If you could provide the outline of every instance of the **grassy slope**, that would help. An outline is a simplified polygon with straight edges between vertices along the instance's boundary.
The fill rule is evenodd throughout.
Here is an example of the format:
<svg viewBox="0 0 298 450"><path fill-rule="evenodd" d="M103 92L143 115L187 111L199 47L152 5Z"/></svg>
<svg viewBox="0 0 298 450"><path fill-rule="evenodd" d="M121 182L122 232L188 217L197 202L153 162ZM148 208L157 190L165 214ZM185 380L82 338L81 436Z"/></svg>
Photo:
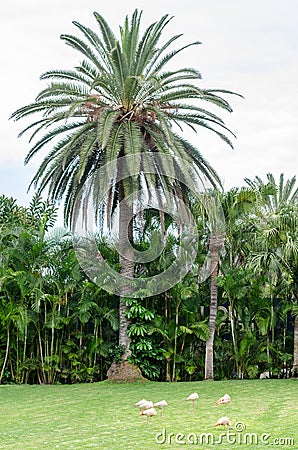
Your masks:
<svg viewBox="0 0 298 450"><path fill-rule="evenodd" d="M297 415L298 417L298 380L255 380L250 381L197 382L191 383L149 383L112 385L108 382L66 386L0 386L1 415L0 426L0 449L82 449L87 448L120 450L197 448L202 449L265 449L272 448L273 438L293 438L296 445L280 445L276 447L298 449ZM187 435L192 443L195 438L193 433L200 438L201 433L213 433L216 441L224 430L214 427L214 423L222 415L228 415L232 423L232 432L243 442L245 433L258 433L259 445L231 444L227 443L208 445L206 443L194 445L187 441ZM133 404L144 397L155 402L164 399L170 404L165 410L162 418L156 416L147 423L146 418L140 416ZM232 399L231 405L215 407L215 401L225 393L229 393ZM188 395L196 391L200 394L193 414L189 403L185 400ZM162 446L155 441L156 433L161 433L163 429L167 429L167 440ZM236 432L233 427L238 422L243 422L246 427L246 432ZM260 443L260 436L264 433L271 433L268 445ZM181 433L186 437L180 439L185 445L176 443L176 433ZM170 432L174 433L169 446L168 436Z"/></svg>

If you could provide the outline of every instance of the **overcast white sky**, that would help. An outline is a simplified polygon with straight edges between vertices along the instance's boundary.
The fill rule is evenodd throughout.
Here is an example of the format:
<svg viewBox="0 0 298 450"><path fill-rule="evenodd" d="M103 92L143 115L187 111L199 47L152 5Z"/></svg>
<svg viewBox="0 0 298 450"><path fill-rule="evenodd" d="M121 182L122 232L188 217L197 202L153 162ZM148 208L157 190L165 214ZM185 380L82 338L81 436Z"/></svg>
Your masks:
<svg viewBox="0 0 298 450"><path fill-rule="evenodd" d="M190 66L199 69L203 77L201 87L229 89L241 94L246 98L228 97L235 112L223 116L227 125L237 136L232 150L217 138L205 132L191 135L191 140L221 176L226 190L233 186L244 185L244 177L254 178L257 174L265 179L266 173L271 172L278 177L282 171L289 178L297 174L298 111L298 0L155 0L145 1L52 0L45 2L38 0L11 0L1 6L0 26L1 64L0 78L2 105L0 109L1 138L0 157L0 194L15 197L20 204L27 204L33 193L26 194L28 185L40 161L36 158L27 167L22 164L29 149L28 138L16 138L24 124L7 120L14 110L31 102L44 85L39 79L40 74L49 69L58 68L71 68L80 60L80 55L64 44L59 37L62 33L80 33L71 23L75 20L96 29L93 11L101 13L116 32L126 14L130 15L135 8L142 9L144 28L167 12L175 17L167 28L167 36L184 32L181 44L197 40L203 44L189 49L175 59L177 67Z"/></svg>

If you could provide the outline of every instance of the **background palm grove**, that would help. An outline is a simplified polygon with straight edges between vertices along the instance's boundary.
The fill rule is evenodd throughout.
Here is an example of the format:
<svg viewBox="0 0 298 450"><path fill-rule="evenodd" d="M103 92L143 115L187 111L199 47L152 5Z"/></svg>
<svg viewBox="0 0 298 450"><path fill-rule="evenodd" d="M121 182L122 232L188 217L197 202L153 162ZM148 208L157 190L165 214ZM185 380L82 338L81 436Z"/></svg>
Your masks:
<svg viewBox="0 0 298 450"><path fill-rule="evenodd" d="M194 130L204 126L229 145L233 136L216 111L233 111L224 97L234 93L199 88L200 73L194 68L173 68L174 56L196 42L180 48L174 47L181 34L162 42L163 30L171 19L167 14L140 34L141 14L136 10L131 18L126 18L118 39L100 14L94 13L98 33L75 21L81 37L63 34L62 39L79 53L82 59L74 69L48 71L41 78L50 82L32 104L20 108L11 116L17 120L39 115L24 129L33 131L31 139L35 140L27 157L27 162L41 150L48 151L32 182L38 191L27 208L18 206L13 198L0 197L0 320L1 324L0 383L66 383L99 381L105 379L112 363L132 363L150 380L168 381L235 378L254 378L265 372L274 377L296 376L298 369L298 231L298 190L295 179L275 179L269 172L266 179L245 179L245 186L223 193L219 177L199 152L183 135L185 126ZM92 199L98 231L93 235L103 259L130 282L120 289L119 295L109 293L87 277L78 262L72 243L72 233L66 228L56 228L56 201L64 201L65 225L72 225L77 210L86 208L85 197ZM144 291L132 296L129 287L135 280L159 275L172 264L185 238L184 205L193 215L198 238L195 261L186 276L169 289L157 295ZM191 166L191 175L208 181L208 192L216 193L224 216L225 236L216 227L189 186L184 160ZM156 259L142 263L134 261L134 251L145 252L151 248L155 234L163 235L164 247ZM101 175L107 164L114 164L113 176L104 180L107 196L99 202L103 183ZM211 262L210 278L200 279L200 268L208 252ZM171 203L180 218L179 226L164 209L163 205ZM114 221L118 221L117 243L108 232ZM119 164L128 156L138 163L137 175L133 166ZM151 158L155 173L145 171L144 156ZM147 198L153 199L150 208L137 209L137 204L145 205ZM159 155L165 156L170 164L161 168ZM40 195L47 192L47 202Z"/></svg>

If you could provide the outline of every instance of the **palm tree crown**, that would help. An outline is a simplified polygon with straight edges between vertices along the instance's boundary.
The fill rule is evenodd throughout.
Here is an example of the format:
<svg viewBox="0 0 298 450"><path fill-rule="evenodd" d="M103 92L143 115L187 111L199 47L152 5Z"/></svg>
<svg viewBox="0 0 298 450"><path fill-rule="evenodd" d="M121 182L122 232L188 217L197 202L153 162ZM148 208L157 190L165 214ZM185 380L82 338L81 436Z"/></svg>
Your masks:
<svg viewBox="0 0 298 450"><path fill-rule="evenodd" d="M170 51L171 46L182 34L174 35L163 44L158 46L162 31L172 18L166 15L148 27L140 37L141 12L135 10L130 21L126 18L118 39L100 14L94 13L100 31L100 35L77 22L73 22L83 35L82 39L72 35L61 35L64 41L83 55L83 59L74 70L51 70L41 76L41 80L52 80L48 86L40 92L34 103L19 109L11 115L16 120L40 112L41 118L28 126L22 133L34 129L31 139L43 131L42 137L33 144L26 158L26 163L49 142L52 146L31 182L40 192L47 189L51 200L60 200L65 194L65 219L69 221L82 186L105 164L122 156L133 155L138 156L140 167L139 173L142 174L141 153L147 152L164 154L186 159L214 185L220 183L219 177L196 148L175 132L172 125L181 129L185 123L194 130L197 125L209 128L232 146L225 132L229 131L218 116L201 107L200 103L209 102L228 111L232 110L227 101L217 94L229 91L200 89L193 82L201 78L199 71L192 68L169 70L164 69L172 58L187 47L199 44L195 42ZM114 206L119 200L119 191L115 177L110 182L109 198L104 209L109 217ZM152 186L156 189L169 184L155 166L157 176L144 178L147 186ZM177 183L169 186L174 193L178 192Z"/></svg>

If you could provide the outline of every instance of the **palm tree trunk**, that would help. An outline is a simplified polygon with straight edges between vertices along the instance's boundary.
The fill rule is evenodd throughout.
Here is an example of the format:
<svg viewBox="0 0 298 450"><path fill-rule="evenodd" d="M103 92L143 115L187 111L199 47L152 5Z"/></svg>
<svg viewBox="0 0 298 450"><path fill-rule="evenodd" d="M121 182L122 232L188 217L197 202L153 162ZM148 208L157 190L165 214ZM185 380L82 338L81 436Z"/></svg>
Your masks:
<svg viewBox="0 0 298 450"><path fill-rule="evenodd" d="M130 346L130 342L131 342L127 332L128 330L129 322L126 316L127 307L124 301L125 296L121 296L120 298L119 311L119 345L120 345L124 347L124 353L122 357L123 361L126 360L131 353Z"/></svg>
<svg viewBox="0 0 298 450"><path fill-rule="evenodd" d="M168 302L169 296L169 291L166 291L164 295L165 295L165 305L164 316L166 320L166 324L168 322L169 314ZM166 380L167 382L171 382L170 367L170 357L166 357Z"/></svg>
<svg viewBox="0 0 298 450"><path fill-rule="evenodd" d="M180 302L179 300L176 304L175 313L175 325L174 344L173 360L172 377L172 381L176 381L176 364L177 346L178 329L179 323L179 310Z"/></svg>
<svg viewBox="0 0 298 450"><path fill-rule="evenodd" d="M292 376L297 377L298 377L298 315L295 316L294 325L294 346L293 359Z"/></svg>
<svg viewBox="0 0 298 450"><path fill-rule="evenodd" d="M27 342L28 326L26 322L25 326L24 335L23 353L23 363L25 363L26 358L27 346ZM21 382L23 385L25 376L26 370L27 369L23 369L22 377L21 378L22 380Z"/></svg>
<svg viewBox="0 0 298 450"><path fill-rule="evenodd" d="M230 302L229 307L229 315L231 330L232 340L234 352L235 362L236 367L236 371L238 375L238 378L241 378L240 373L239 358L237 345L235 332L234 315L234 311L233 302Z"/></svg>
<svg viewBox="0 0 298 450"><path fill-rule="evenodd" d="M9 351L10 337L10 326L8 323L7 327L7 331L6 348L5 355L1 371L0 376L0 385L2 382L3 377L7 362L8 358Z"/></svg>
<svg viewBox="0 0 298 450"><path fill-rule="evenodd" d="M43 352L42 341L39 324L38 325L38 336L39 348L41 364L42 380L43 383L47 382L46 381L46 376L44 368L44 359Z"/></svg>
<svg viewBox="0 0 298 450"><path fill-rule="evenodd" d="M120 180L119 187L119 248L120 254L119 259L121 266L120 274L128 280L127 285L122 286L120 294L119 315L119 345L124 346L124 353L122 358L124 362L131 353L130 348L130 339L128 335L128 328L130 323L126 316L127 307L125 303L125 299L129 294L129 280L134 278L134 251L132 247L133 235L133 207L126 201L125 196L123 182Z"/></svg>
<svg viewBox="0 0 298 450"><path fill-rule="evenodd" d="M166 358L166 380L167 382L171 382L170 369L170 358Z"/></svg>
<svg viewBox="0 0 298 450"><path fill-rule="evenodd" d="M217 311L217 277L218 271L217 266L213 271L211 275L210 282L210 309L209 322L208 324L210 333L207 341L206 342L205 365L205 380L214 380L214 374L213 356L214 352L213 349L215 330L215 326Z"/></svg>
<svg viewBox="0 0 298 450"><path fill-rule="evenodd" d="M213 348L215 331L217 311L218 286L217 282L218 270L219 256L219 252L222 243L222 239L219 235L215 234L210 237L210 244L209 244L211 263L210 288L210 309L209 322L208 324L210 333L207 341L206 342L205 365L205 380L214 380L214 367L213 360L214 352Z"/></svg>

